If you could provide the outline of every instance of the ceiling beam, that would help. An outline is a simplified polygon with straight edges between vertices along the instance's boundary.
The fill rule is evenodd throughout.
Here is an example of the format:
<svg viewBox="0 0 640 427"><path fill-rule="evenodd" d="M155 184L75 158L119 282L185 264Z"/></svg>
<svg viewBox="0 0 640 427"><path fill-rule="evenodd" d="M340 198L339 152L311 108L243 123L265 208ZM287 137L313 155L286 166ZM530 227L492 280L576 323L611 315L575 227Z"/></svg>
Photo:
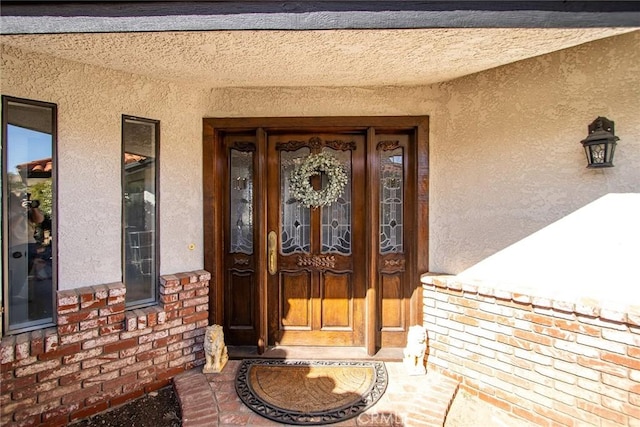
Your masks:
<svg viewBox="0 0 640 427"><path fill-rule="evenodd" d="M3 1L0 13L0 33L5 34L87 33L100 32L189 31L224 30L303 30L348 29L460 28L584 28L607 27L640 27L640 2L634 1L416 1L409 0L347 1L330 0L318 1L275 1L263 0L219 1L109 1L66 1Z"/></svg>

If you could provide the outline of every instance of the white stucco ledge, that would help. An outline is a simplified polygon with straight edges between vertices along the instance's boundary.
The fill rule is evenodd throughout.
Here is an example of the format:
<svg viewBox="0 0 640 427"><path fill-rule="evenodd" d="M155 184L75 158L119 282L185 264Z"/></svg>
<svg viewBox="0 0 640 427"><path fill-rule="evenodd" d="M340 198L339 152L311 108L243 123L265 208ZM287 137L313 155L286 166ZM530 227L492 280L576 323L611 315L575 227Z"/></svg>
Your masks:
<svg viewBox="0 0 640 427"><path fill-rule="evenodd" d="M572 298L566 297L559 298L546 290L533 290L529 288L508 288L494 285L484 280L478 280L452 275L429 272L421 275L421 281L425 289L430 289L440 288L470 294L475 294L508 302L525 305L529 305L541 310L552 310L556 312L569 313L619 323L626 323L640 327L640 304L628 304L618 301L610 301L578 295Z"/></svg>

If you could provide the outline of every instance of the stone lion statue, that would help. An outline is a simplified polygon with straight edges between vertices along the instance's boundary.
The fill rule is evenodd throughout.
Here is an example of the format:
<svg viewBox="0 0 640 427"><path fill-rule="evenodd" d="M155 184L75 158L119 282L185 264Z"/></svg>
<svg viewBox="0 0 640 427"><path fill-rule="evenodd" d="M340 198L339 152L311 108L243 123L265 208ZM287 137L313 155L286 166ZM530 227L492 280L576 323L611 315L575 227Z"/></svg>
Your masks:
<svg viewBox="0 0 640 427"><path fill-rule="evenodd" d="M204 344L205 356L205 365L203 369L203 373L220 373L228 360L227 348L224 342L224 336L223 327L220 325L211 325L206 328Z"/></svg>
<svg viewBox="0 0 640 427"><path fill-rule="evenodd" d="M404 360L403 361L408 374L411 375L422 375L426 373L424 362L424 357L426 352L427 342L427 336L425 328L418 325L414 325L409 328L407 339L407 345L403 352L404 356Z"/></svg>

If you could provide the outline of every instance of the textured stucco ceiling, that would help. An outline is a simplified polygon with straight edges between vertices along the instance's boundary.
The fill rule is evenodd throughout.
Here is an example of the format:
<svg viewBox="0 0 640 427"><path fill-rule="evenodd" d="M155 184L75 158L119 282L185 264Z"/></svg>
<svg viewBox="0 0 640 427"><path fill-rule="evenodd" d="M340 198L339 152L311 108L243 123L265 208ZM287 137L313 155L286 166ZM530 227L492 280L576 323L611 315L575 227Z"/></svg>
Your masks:
<svg viewBox="0 0 640 427"><path fill-rule="evenodd" d="M25 35L4 35L0 39L5 44L70 60L165 80L190 82L212 87L253 87L422 85L440 82L602 38L633 31L633 28L591 28L587 29L442 29L366 30L268 31L231 31Z"/></svg>

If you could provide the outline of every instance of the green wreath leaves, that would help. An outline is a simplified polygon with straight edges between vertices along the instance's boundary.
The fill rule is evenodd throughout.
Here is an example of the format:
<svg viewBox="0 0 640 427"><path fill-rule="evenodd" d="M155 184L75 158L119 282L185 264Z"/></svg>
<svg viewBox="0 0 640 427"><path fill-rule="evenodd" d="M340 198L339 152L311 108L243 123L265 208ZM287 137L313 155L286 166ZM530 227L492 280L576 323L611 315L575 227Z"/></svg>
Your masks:
<svg viewBox="0 0 640 427"><path fill-rule="evenodd" d="M325 152L309 155L304 161L291 172L290 181L291 196L300 202L303 206L316 208L320 206L326 206L336 201L342 194L347 183L348 179L347 174L343 166L338 159ZM311 186L310 178L315 175L319 175L322 173L326 173L328 180L327 186L321 190L316 190Z"/></svg>

